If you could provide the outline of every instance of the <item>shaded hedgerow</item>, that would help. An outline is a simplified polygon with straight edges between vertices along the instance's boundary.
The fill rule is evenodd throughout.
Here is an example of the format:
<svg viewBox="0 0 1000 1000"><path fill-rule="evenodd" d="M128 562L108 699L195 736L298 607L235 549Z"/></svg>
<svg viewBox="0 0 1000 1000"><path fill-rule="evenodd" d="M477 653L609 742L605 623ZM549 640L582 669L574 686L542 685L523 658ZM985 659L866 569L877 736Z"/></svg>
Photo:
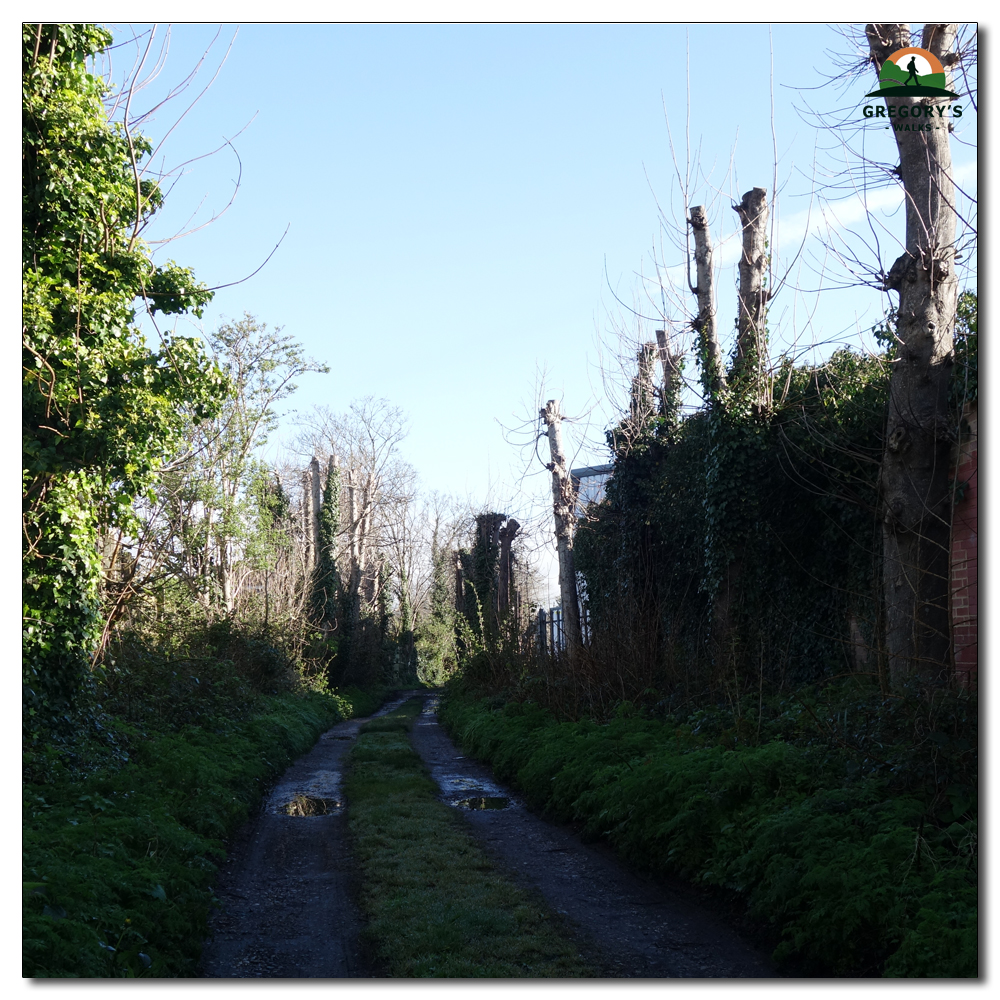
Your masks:
<svg viewBox="0 0 1000 1000"><path fill-rule="evenodd" d="M774 375L772 408L766 415L742 410L736 400L693 415L677 425L657 417L626 448L615 438L618 452L604 502L590 507L576 537L577 565L585 579L595 658L606 664L628 660L633 676L624 697L635 699L646 689L690 697L707 692L737 694L750 686L806 683L850 670L878 671L877 636L881 536L878 518L878 476L888 368L884 357L866 357L844 350L817 368L798 368L787 360Z"/></svg>
<svg viewBox="0 0 1000 1000"><path fill-rule="evenodd" d="M238 718L199 713L198 724L182 723L156 729L148 716L140 726L104 716L111 738L102 746L78 747L73 755L55 744L33 748L23 792L24 921L22 974L26 977L184 977L194 975L205 936L217 865L225 856L223 841L249 816L270 781L296 757L308 750L325 729L354 712L349 699L327 693L287 693L254 699L252 711ZM182 699L182 714L189 714L188 699Z"/></svg>
<svg viewBox="0 0 1000 1000"><path fill-rule="evenodd" d="M795 974L821 976L975 977L977 973L977 835L974 745L946 734L976 707L966 700L942 709L941 724L916 749L907 740L907 726L898 718L896 746L865 747L861 706L845 740L824 729L840 715L806 701L761 721L757 743L741 740L738 719L726 711L655 719L638 715L627 705L608 723L560 722L539 705L510 703L504 707L451 697L442 705L441 718L467 752L491 763L498 777L514 783L533 807L556 819L582 824L586 837L605 839L632 863L710 885L741 902L749 926L775 949L775 958ZM924 763L947 775L943 789L928 781Z"/></svg>

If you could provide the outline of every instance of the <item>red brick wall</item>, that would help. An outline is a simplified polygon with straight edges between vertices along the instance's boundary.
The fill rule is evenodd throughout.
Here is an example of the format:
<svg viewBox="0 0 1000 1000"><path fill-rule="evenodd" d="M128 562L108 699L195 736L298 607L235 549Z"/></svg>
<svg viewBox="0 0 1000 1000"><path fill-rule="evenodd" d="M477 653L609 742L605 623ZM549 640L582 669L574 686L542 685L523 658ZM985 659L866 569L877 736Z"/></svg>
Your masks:
<svg viewBox="0 0 1000 1000"><path fill-rule="evenodd" d="M952 635L957 678L964 686L975 687L977 683L978 657L978 405L974 402L967 406L966 417L970 431L968 438L962 442L957 457L957 482L967 483L962 500L956 504L953 513L951 563L951 605Z"/></svg>

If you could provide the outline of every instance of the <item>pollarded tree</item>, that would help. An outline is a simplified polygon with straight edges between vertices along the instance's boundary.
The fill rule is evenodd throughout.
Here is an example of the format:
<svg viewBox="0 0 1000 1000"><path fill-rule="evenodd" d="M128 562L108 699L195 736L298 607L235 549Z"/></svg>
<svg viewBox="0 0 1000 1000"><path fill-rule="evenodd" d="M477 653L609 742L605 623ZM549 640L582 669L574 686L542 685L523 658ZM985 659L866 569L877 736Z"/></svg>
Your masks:
<svg viewBox="0 0 1000 1000"><path fill-rule="evenodd" d="M563 447L561 431L562 417L559 400L549 400L538 415L545 426L550 446L551 461L546 465L552 475L553 510L558 557L560 594L567 655L571 661L577 657L582 644L577 578L573 549L576 520L577 496Z"/></svg>
<svg viewBox="0 0 1000 1000"><path fill-rule="evenodd" d="M183 267L156 267L139 236L163 200L158 184L142 177L140 164L151 148L141 135L109 121L102 100L108 90L103 80L89 71L88 60L112 43L111 34L95 25L24 23L22 40L23 524L24 627L23 670L27 716L41 722L68 719L87 680L100 633L98 523L128 523L133 499L149 487L161 462L174 450L187 423L212 415L226 380L192 338L164 337L158 350L151 350L134 324L137 300L142 300L150 313L200 312L212 294Z"/></svg>
<svg viewBox="0 0 1000 1000"><path fill-rule="evenodd" d="M885 276L885 288L899 293L896 330L897 348L892 371L882 475L886 645L891 679L896 685L914 675L931 682L941 679L950 662L949 618L950 478L951 422L948 410L949 381L953 364L953 336L958 298L958 280L955 267L956 205L950 146L951 120L943 117L946 127L893 130L900 160L898 168L905 203L906 229L904 250ZM912 44L907 24L869 24L865 28L876 72L893 53ZM956 49L957 24L926 24L920 45L939 59L949 77L959 58ZM948 98L896 96L885 100L913 117L917 105L929 115L935 104L944 112Z"/></svg>

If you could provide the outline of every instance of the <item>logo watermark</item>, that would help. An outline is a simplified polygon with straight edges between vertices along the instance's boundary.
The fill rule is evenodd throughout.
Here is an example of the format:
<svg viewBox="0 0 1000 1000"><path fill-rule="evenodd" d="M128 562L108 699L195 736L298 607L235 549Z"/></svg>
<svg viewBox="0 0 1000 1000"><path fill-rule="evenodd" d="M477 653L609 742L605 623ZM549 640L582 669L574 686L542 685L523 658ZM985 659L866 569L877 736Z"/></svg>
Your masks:
<svg viewBox="0 0 1000 1000"><path fill-rule="evenodd" d="M879 75L879 87L865 96L883 98L886 104L864 105L863 112L864 118L887 119L884 128L896 131L925 131L949 127L951 118L961 118L963 106L950 103L961 96L946 88L947 78L941 62L933 53L921 48L907 47L892 53L884 62ZM892 98L925 98L929 100L911 102L907 99L899 103L893 102Z"/></svg>

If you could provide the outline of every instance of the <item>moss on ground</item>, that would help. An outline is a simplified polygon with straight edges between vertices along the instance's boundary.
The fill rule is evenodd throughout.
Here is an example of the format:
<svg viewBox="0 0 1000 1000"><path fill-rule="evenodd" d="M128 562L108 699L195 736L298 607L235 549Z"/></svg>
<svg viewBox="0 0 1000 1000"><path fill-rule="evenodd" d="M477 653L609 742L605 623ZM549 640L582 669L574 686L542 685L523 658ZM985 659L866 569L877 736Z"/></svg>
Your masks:
<svg viewBox="0 0 1000 1000"><path fill-rule="evenodd" d="M542 901L514 885L491 863L454 811L437 799L437 788L410 743L408 732L422 702L415 698L394 713L366 724L351 756L351 769L345 787L356 856L362 868L361 905L368 922L363 937L374 961L391 976L448 978L481 977L511 978L578 977L594 975Z"/></svg>

